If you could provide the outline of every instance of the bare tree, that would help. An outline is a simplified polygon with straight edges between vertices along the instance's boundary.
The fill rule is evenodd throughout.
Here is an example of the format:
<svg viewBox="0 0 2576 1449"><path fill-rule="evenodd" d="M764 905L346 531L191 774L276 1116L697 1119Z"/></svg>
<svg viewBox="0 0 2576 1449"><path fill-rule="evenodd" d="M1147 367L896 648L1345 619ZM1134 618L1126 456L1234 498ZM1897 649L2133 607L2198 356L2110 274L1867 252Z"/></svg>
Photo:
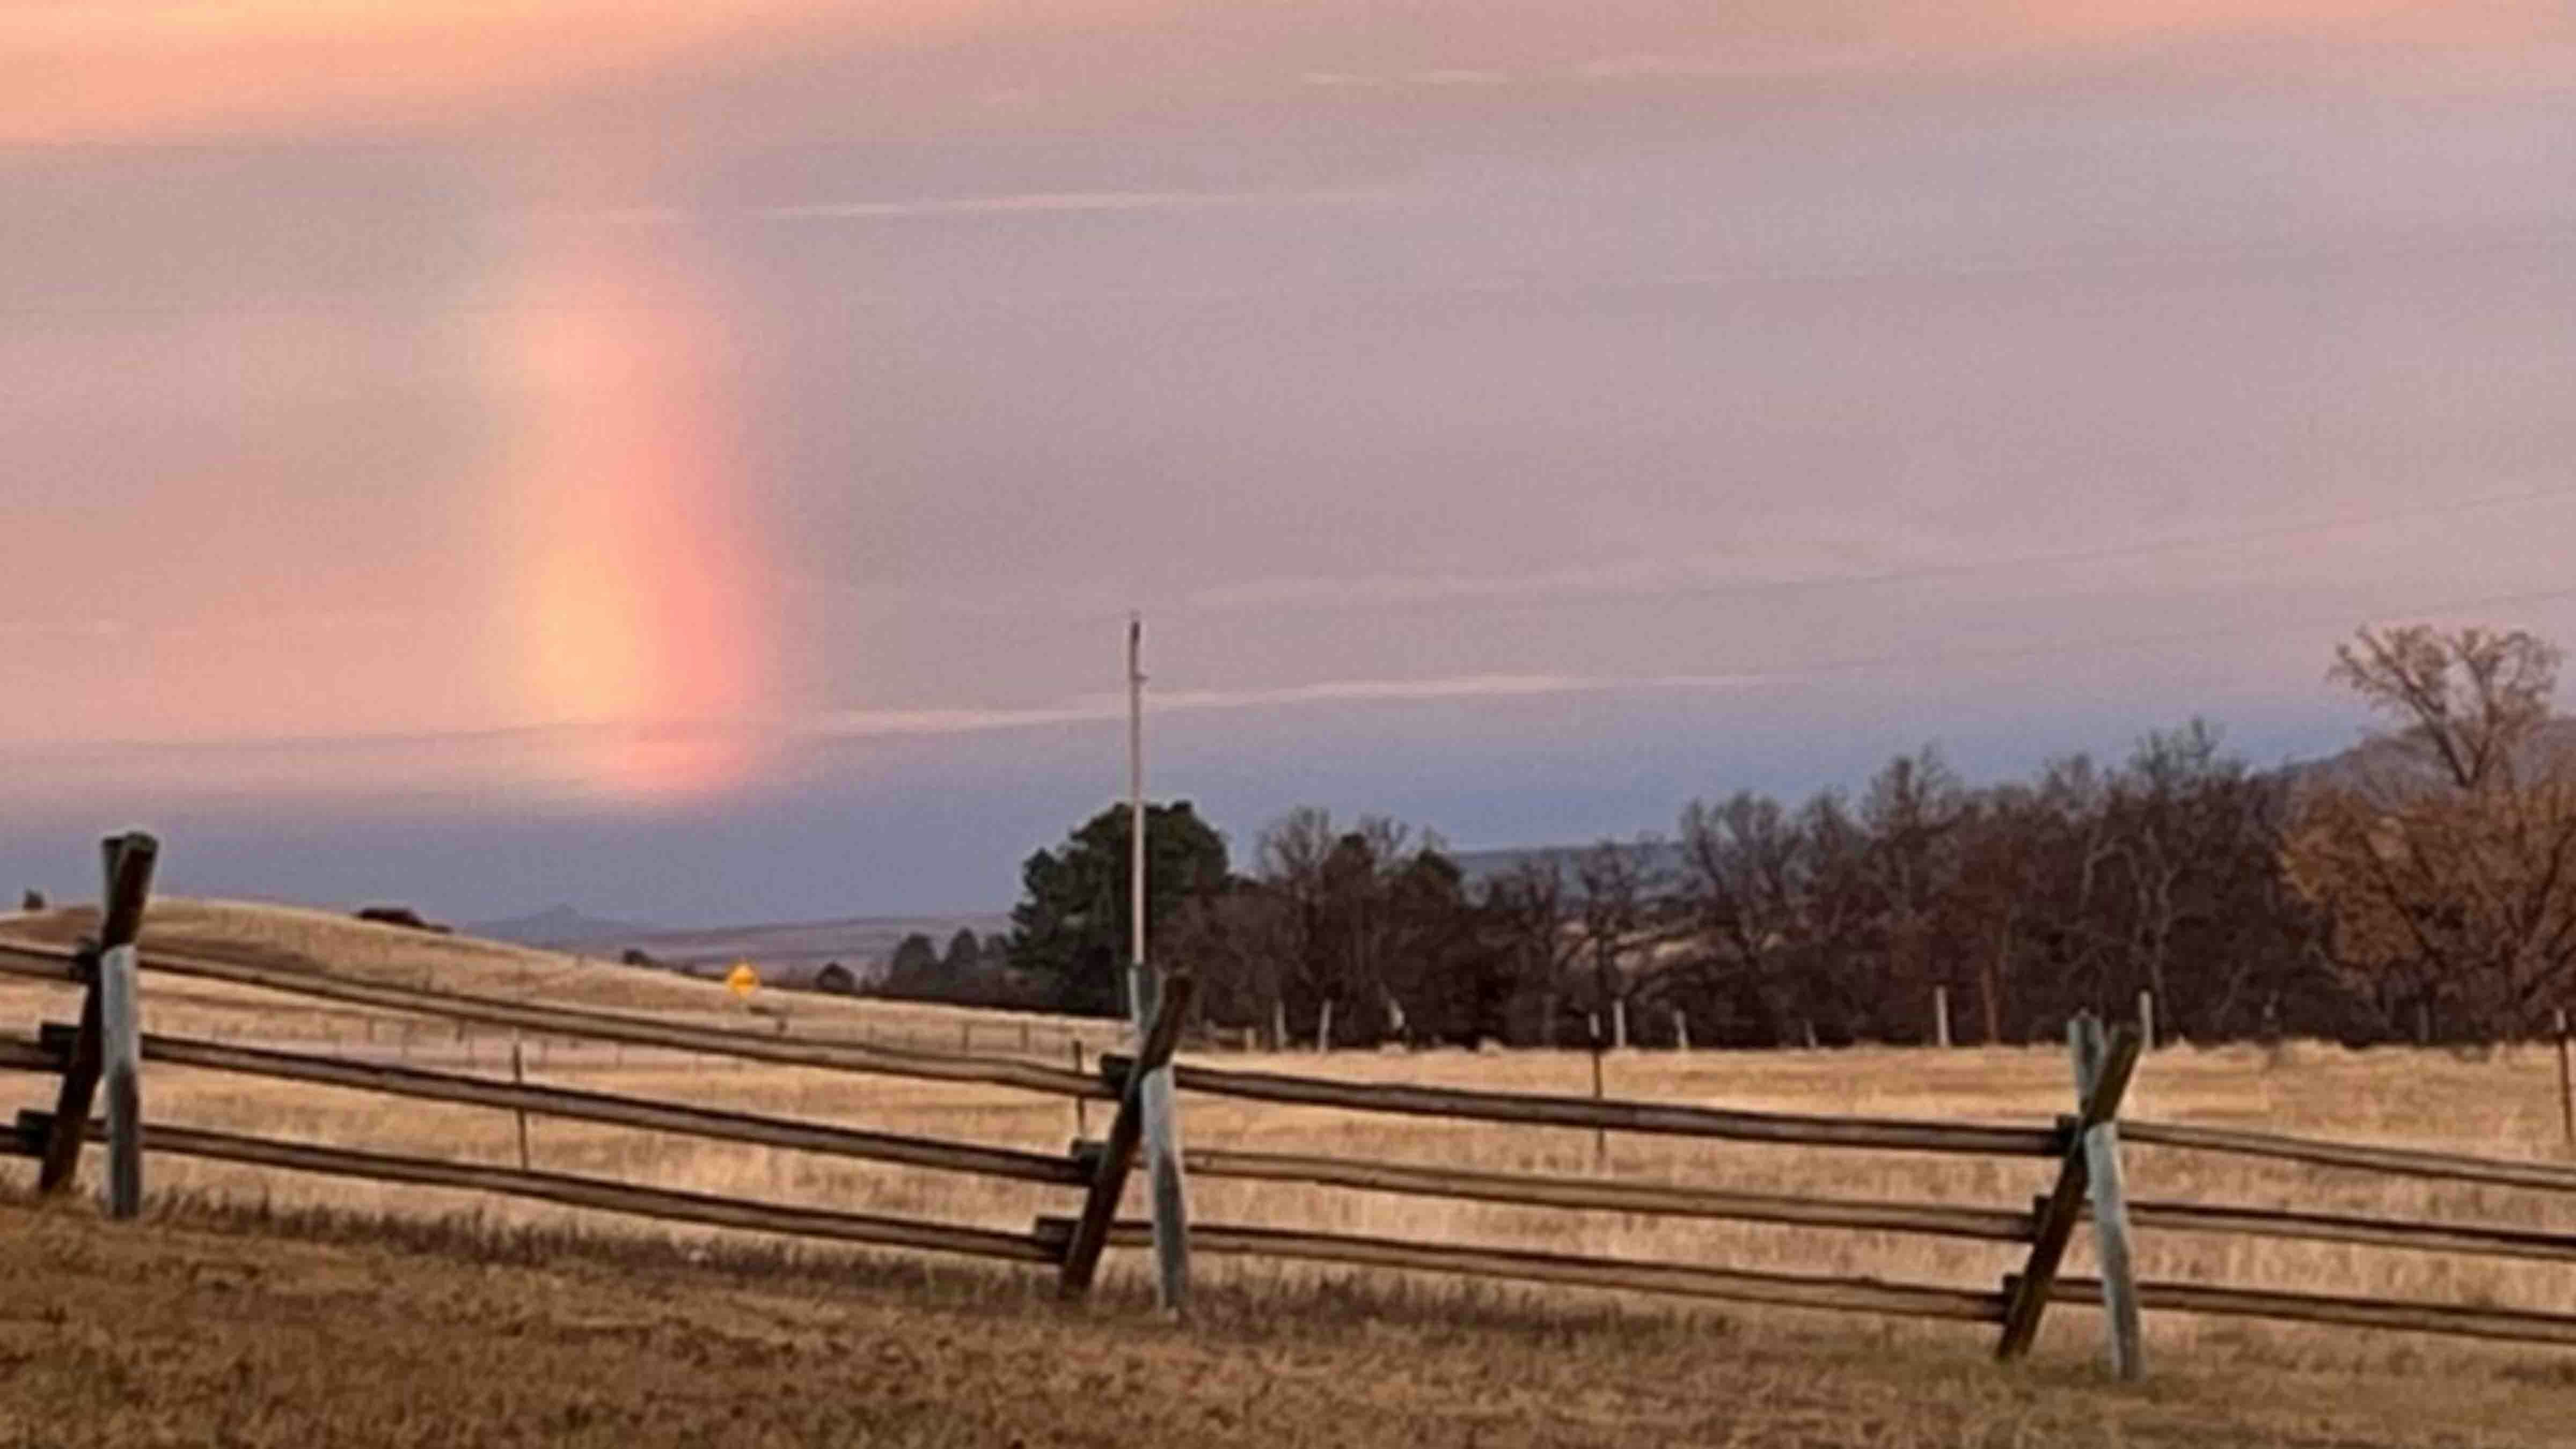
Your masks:
<svg viewBox="0 0 2576 1449"><path fill-rule="evenodd" d="M1535 1019L1524 1038L1544 1046L1554 1046L1558 1011L1566 979L1586 948L1560 862L1551 856L1533 856L1487 883L1482 898L1483 913L1496 937L1497 967L1482 1014L1496 1034L1507 1034L1502 1024L1512 1016L1512 1000L1519 997L1534 1006Z"/></svg>
<svg viewBox="0 0 2576 1449"><path fill-rule="evenodd" d="M1777 1044L1788 1040L1791 1008L1784 991L1788 952L1807 937L1809 847L1805 831L1773 799L1741 791L1715 807L1694 800L1681 816L1682 878L1679 906L1686 914L1698 950L1690 968L1703 1000L1703 1015L1757 1018L1745 1024L1762 1043Z"/></svg>
<svg viewBox="0 0 2576 1449"><path fill-rule="evenodd" d="M2576 967L2576 773L2543 735L2560 651L2525 633L2466 629L2448 634L2415 626L2360 635L2341 649L2329 677L2354 688L2370 706L2399 720L2399 729L2377 741L2379 757L2350 777L2311 788L2286 853L2287 870L2302 892L2330 916L2332 953L2392 1014L2412 1006L2419 1035L2429 1035L2433 1013L2448 1010L2452 1028L2492 1033L2530 1029L2566 1000Z"/></svg>

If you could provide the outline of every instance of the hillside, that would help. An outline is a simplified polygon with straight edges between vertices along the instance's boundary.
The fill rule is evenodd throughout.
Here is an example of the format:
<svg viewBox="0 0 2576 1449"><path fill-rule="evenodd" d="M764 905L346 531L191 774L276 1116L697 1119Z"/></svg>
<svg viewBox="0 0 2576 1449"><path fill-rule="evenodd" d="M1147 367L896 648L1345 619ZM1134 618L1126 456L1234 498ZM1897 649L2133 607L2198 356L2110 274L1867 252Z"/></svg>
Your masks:
<svg viewBox="0 0 2576 1449"><path fill-rule="evenodd" d="M619 939L616 947L641 949L659 961L688 969L719 970L738 960L749 960L780 980L800 980L835 960L858 970L863 978L888 961L904 936L920 932L943 948L958 929L969 929L980 938L1009 931L1007 915L987 914L863 917L800 923L759 924L648 932Z"/></svg>
<svg viewBox="0 0 2576 1449"><path fill-rule="evenodd" d="M807 986L826 964L842 964L863 981L880 972L905 936L919 932L944 947L959 928L985 937L1008 932L1010 919L1002 913L855 917L833 920L678 928L645 925L590 916L569 905L559 905L535 914L466 927L475 936L589 957L614 959L633 949L664 965L697 975L719 975L737 961L750 961L773 984Z"/></svg>
<svg viewBox="0 0 2576 1449"><path fill-rule="evenodd" d="M269 903L154 897L147 912L142 940L147 949L448 991L539 998L551 1003L657 1011L702 1011L719 1008L729 999L721 987L659 973L604 967L562 954L461 935L437 934L362 921L330 911ZM70 944L96 925L95 907L75 906L45 912L0 916L0 941L15 939L58 945Z"/></svg>
<svg viewBox="0 0 2576 1449"><path fill-rule="evenodd" d="M1123 1028L1112 1021L975 1007L776 989L799 984L797 972L755 955L764 989L747 1003L713 978L617 965L613 957L585 956L365 922L329 911L268 903L154 897L147 913L143 944L162 951L406 986L685 1019L703 1024L770 1028L791 1020L800 1034L849 1037L943 1049L966 1045L960 1029L993 1027L983 1043L996 1048L1041 1031L1051 1052L1077 1037L1097 1047L1116 1040ZM183 1008L189 1016L157 1018L161 1030L235 1030L245 1009L261 1013L267 1033L322 1027L325 1018L359 1019L366 1013L216 981L156 981L149 994L154 1009ZM95 927L95 907L79 906L37 913L0 913L0 941L67 946ZM59 1010L60 986L0 975L0 1016L29 1021Z"/></svg>
<svg viewBox="0 0 2576 1449"><path fill-rule="evenodd" d="M606 943L613 945L663 929L655 926L588 915L567 904L560 904L528 915L468 924L460 928L465 935L548 950Z"/></svg>

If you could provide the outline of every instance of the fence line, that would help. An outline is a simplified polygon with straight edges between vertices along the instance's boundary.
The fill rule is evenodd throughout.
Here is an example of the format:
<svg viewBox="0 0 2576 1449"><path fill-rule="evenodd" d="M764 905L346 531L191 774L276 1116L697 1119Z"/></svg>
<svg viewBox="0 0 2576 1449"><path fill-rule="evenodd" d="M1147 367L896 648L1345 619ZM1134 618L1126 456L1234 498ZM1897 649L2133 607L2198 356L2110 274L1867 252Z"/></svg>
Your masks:
<svg viewBox="0 0 2576 1449"><path fill-rule="evenodd" d="M1492 1173L1434 1166L1190 1147L1184 1154L1190 1172L1212 1177L1295 1182L1381 1192L1482 1201L1519 1206L1846 1228L2012 1242L2030 1241L2034 1215L2005 1209L1817 1198L1602 1179Z"/></svg>
<svg viewBox="0 0 2576 1449"><path fill-rule="evenodd" d="M2438 1152L2309 1139L2236 1129L2124 1120L2121 1133L2129 1143L2213 1151L2320 1165L2550 1191L2576 1191L2576 1168Z"/></svg>
<svg viewBox="0 0 2576 1449"><path fill-rule="evenodd" d="M2053 1156L2063 1151L2066 1139L2062 1129L1757 1112L1660 1103L1379 1083L1357 1083L1182 1064L1174 1066L1175 1083L1181 1090L1276 1103L1515 1125L1578 1127L1792 1145L1920 1151L1992 1156ZM1125 1058L1103 1057L1103 1072L1121 1078Z"/></svg>
<svg viewBox="0 0 2576 1449"><path fill-rule="evenodd" d="M155 951L141 957L145 969L455 1021L536 1031L556 1036L682 1050L790 1066L1006 1087L1051 1094L1108 1097L1113 1093L1099 1081L1064 1069L1011 1059L911 1050L840 1041L788 1038L654 1021L591 1009L559 1007L465 993L442 992ZM57 953L12 944L0 950L42 960Z"/></svg>
<svg viewBox="0 0 2576 1449"><path fill-rule="evenodd" d="M2150 1309L2347 1326L2389 1329L2520 1342L2576 1346L2576 1316L2536 1311L2320 1295L2197 1284L2145 1281L2137 1285L2144 1306ZM2050 1292L2055 1301L2099 1306L2101 1289L2098 1279L2059 1278Z"/></svg>
<svg viewBox="0 0 2576 1449"><path fill-rule="evenodd" d="M2133 1225L2167 1230L2209 1232L2454 1253L2476 1256L2576 1262L2576 1235L2473 1225L2460 1225L2250 1208L2131 1200L2128 1211Z"/></svg>
<svg viewBox="0 0 2576 1449"><path fill-rule="evenodd" d="M940 1170L1063 1185L1082 1185L1088 1179L1071 1159L1011 1149L892 1134L577 1089L529 1085L406 1067L146 1034L140 1041L144 1061L557 1117ZM33 1046L20 1040L0 1041L0 1067L21 1066L60 1070L67 1032L49 1023Z"/></svg>
<svg viewBox="0 0 2576 1449"><path fill-rule="evenodd" d="M1060 1157L1008 1147L882 1133L672 1102L138 1032L132 981L100 968L132 962L157 844L138 834L105 842L108 891L99 942L76 948L0 942L0 972L84 987L80 1023L45 1025L33 1041L0 1038L0 1067L59 1074L56 1110L22 1112L0 1147L42 1160L41 1190L63 1190L85 1141L110 1144L112 1215L131 1212L146 1151L418 1186L482 1191L675 1221L1054 1265L1069 1296L1088 1290L1104 1249L1147 1244L1147 1227L1115 1216L1147 1128L1143 1082L1168 1063L1178 1090L1288 1105L1524 1126L1584 1128L1753 1143L2057 1160L2055 1186L2028 1211L1932 1203L1864 1201L1203 1147L1178 1154L1186 1169L1212 1176L1580 1211L1600 1211L1949 1236L2029 1245L2027 1260L1994 1291L1253 1226L1191 1225L1181 1249L2002 1325L1999 1357L2025 1353L2048 1304L2098 1302L2110 1309L2114 1364L2125 1377L2141 1370L2138 1309L2236 1315L2576 1346L2576 1314L2130 1280L2122 1225L2576 1263L2576 1233L2124 1198L2120 1141L2514 1188L2576 1191L2576 1167L2119 1119L2142 1042L2126 1025L2106 1036L2089 1016L2070 1024L2080 1110L2048 1127L1828 1116L1313 1078L1171 1063L1196 981L1187 971L1171 974L1130 1058L1103 1055L1097 1075L1023 1060L769 1035L159 951L139 957L148 973L208 980L462 1024L828 1070L1002 1087L1119 1104L1106 1140ZM135 1064L142 1061L1087 1190L1079 1216L1038 1218L1028 1233L755 1201L528 1169L454 1162L143 1122ZM2058 1272L2073 1232L2089 1217L2103 1234L2103 1278L2067 1278ZM101 1080L110 1083L108 1122L88 1118Z"/></svg>
<svg viewBox="0 0 2576 1449"><path fill-rule="evenodd" d="M1533 1250L1464 1246L1277 1228L1193 1224L1190 1240L1195 1251L1292 1259L1802 1307L1988 1322L2000 1321L2004 1301L2000 1294L1852 1277L1826 1277L1556 1254ZM1109 1240L1120 1247L1149 1245L1149 1226L1140 1220L1113 1224ZM1072 1231L1071 1219L1040 1218L1036 1235L1041 1242L1059 1242Z"/></svg>
<svg viewBox="0 0 2576 1449"><path fill-rule="evenodd" d="M717 1195L645 1187L604 1179L282 1141L208 1130L147 1124L142 1133L146 1150L259 1166L414 1185L481 1191L653 1218L875 1245L1052 1263L1055 1254L1032 1236L904 1218L746 1201ZM18 1152L32 1156L55 1127L51 1113L21 1111L13 1143ZM104 1125L93 1119L84 1137L92 1143L105 1141Z"/></svg>
<svg viewBox="0 0 2576 1449"><path fill-rule="evenodd" d="M1172 1069L1180 1090L1279 1103L1518 1125L1552 1125L1783 1144L1994 1155L2055 1156L2064 1149L2063 1129L1753 1112L1658 1103L1375 1083L1354 1083L1179 1064ZM777 1064L990 1085L1114 1100L1119 1093L1107 1081L1055 1067L1010 1059L878 1047L842 1041L782 1038L645 1020L610 1013L321 976L314 973L153 952L141 958L146 969L449 1019L588 1039L727 1055ZM1128 1058L1106 1054L1100 1059L1104 1077L1123 1082ZM41 959L52 953L4 946Z"/></svg>

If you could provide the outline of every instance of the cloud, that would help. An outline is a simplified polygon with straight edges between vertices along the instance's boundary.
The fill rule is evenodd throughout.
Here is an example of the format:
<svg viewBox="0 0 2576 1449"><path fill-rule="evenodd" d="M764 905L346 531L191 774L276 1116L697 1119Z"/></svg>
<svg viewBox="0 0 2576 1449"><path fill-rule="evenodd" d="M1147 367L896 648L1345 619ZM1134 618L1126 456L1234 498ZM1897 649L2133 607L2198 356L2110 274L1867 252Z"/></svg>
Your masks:
<svg viewBox="0 0 2576 1449"><path fill-rule="evenodd" d="M763 219L782 221L829 219L897 219L950 216L1115 213L1191 210L1277 199L1265 193L1153 192L1076 192L796 204L758 208L752 214Z"/></svg>
<svg viewBox="0 0 2576 1449"><path fill-rule="evenodd" d="M1252 711L1326 703L1414 702L1533 697L1652 690L1703 690L1743 688L1760 682L1762 676L1749 674L1600 676L1549 674L1480 674L1413 679L1350 679L1258 688L1165 690L1148 693L1147 708L1153 714ZM856 711L817 716L798 723L790 733L807 738L853 738L906 735L948 735L1124 719L1128 707L1124 695L1086 695L1041 707Z"/></svg>

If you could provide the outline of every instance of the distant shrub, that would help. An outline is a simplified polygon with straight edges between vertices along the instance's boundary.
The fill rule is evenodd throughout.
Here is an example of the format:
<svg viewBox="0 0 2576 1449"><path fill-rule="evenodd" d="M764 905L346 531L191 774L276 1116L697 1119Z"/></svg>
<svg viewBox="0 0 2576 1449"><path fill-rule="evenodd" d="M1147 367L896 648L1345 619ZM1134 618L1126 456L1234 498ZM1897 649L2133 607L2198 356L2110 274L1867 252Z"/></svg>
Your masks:
<svg viewBox="0 0 2576 1449"><path fill-rule="evenodd" d="M428 921L411 908L397 905L371 905L360 909L353 914L359 920L442 935L451 933L452 928L444 924Z"/></svg>

